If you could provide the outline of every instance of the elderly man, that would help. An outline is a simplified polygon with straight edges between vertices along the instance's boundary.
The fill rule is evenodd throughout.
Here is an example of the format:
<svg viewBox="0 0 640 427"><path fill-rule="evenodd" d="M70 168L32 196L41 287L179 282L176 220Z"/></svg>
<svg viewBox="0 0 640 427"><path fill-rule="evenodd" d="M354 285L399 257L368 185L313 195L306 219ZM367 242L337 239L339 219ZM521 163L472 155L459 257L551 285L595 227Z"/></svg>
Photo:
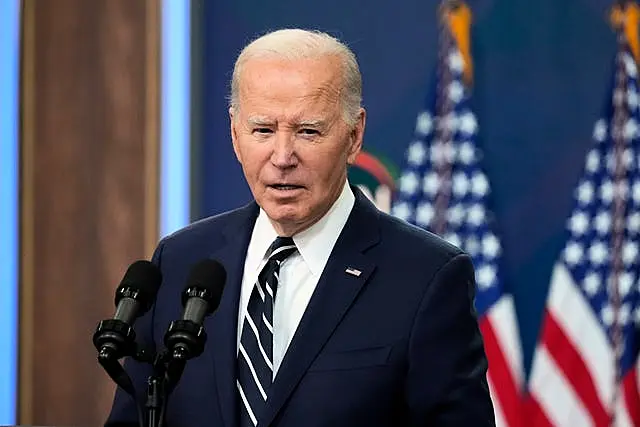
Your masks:
<svg viewBox="0 0 640 427"><path fill-rule="evenodd" d="M153 260L162 269L163 281L154 309L135 325L142 344L160 349L168 325L181 312L180 291L190 266L204 258L214 258L226 267L227 281L219 308L204 324L209 338L203 354L189 362L166 408L166 424L172 427L230 427L447 426L482 427L495 425L486 378L487 362L474 310L474 269L468 256L436 236L382 213L356 188L347 182L347 169L362 148L366 114L361 105L361 77L356 58L344 44L325 33L289 29L272 32L252 42L240 54L234 68L229 113L232 145L255 200L245 207L200 221L160 241ZM133 399L118 391L108 425L134 425L137 419ZM143 391L149 368L129 360L125 367L139 389Z"/></svg>

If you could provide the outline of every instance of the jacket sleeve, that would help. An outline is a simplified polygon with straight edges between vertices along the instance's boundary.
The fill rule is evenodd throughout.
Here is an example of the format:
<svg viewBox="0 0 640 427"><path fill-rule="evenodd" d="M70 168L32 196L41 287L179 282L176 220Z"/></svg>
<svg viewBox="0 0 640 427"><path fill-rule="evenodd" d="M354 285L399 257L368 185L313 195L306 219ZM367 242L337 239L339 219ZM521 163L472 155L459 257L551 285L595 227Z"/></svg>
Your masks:
<svg viewBox="0 0 640 427"><path fill-rule="evenodd" d="M139 425L136 403L132 397L119 387L117 387L114 398L111 410L104 427L138 427ZM150 364L139 362L131 358L127 358L124 363L124 369L131 379L136 391L138 401L143 411L145 411L145 407L147 390L147 380L154 373ZM145 349L153 354L157 349L153 337L153 328L155 309L155 303L150 310L142 316L135 322L134 329L136 333L136 340L139 347ZM161 258L164 245L161 241L154 253L151 261L161 269Z"/></svg>
<svg viewBox="0 0 640 427"><path fill-rule="evenodd" d="M495 426L494 414L486 376L488 364L474 306L475 287L474 270L470 258L465 254L459 254L448 261L435 275L425 292L412 329L409 344L409 362L406 394L411 426L454 427L486 427Z"/></svg>

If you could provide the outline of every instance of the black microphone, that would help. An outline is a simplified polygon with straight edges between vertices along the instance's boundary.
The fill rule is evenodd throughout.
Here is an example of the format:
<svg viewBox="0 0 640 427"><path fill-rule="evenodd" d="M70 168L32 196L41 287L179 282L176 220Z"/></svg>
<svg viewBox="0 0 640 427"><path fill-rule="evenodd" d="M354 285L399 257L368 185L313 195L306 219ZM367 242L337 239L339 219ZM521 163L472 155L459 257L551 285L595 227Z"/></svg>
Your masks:
<svg viewBox="0 0 640 427"><path fill-rule="evenodd" d="M153 304L162 280L160 269L153 263L143 260L139 260L130 265L116 291L115 300L116 311L112 319L104 320L100 322L93 337L93 344L99 352L99 359L118 359L125 356L133 356L136 350L135 341L135 333L132 326L136 319L148 311Z"/></svg>
<svg viewBox="0 0 640 427"><path fill-rule="evenodd" d="M190 271L185 288L182 294L182 303L184 307L182 319L171 323L164 339L165 345L172 359L176 360L185 361L198 356L203 352L206 339L206 333L202 325L205 317L213 313L219 305L226 279L226 271L223 265L216 260L206 259L195 264Z"/></svg>

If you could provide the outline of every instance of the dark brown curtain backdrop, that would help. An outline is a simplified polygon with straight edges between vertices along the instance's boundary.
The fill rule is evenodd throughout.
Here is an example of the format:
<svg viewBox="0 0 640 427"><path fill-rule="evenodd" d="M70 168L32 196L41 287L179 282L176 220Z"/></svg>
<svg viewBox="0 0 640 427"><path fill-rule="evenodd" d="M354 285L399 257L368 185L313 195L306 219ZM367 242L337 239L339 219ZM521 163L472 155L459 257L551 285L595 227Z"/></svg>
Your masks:
<svg viewBox="0 0 640 427"><path fill-rule="evenodd" d="M159 0L23 0L22 124L21 301L20 339L19 423L36 425L97 426L103 422L110 405L114 386L98 365L91 338L97 322L113 315L113 294L127 266L136 259L150 257L157 234L158 95Z"/></svg>

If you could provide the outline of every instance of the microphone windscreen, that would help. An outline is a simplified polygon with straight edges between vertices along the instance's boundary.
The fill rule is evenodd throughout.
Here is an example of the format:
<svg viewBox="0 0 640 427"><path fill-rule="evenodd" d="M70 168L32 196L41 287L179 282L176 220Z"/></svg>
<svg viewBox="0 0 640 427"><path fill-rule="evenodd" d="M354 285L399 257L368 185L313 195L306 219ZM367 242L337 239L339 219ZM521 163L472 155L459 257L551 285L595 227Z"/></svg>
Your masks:
<svg viewBox="0 0 640 427"><path fill-rule="evenodd" d="M121 291L127 288L138 292L138 296L137 300L141 303L143 312L147 310L153 304L162 281L162 275L160 270L154 263L144 260L138 260L130 265L125 274L120 284L116 293L116 307L119 301L123 296Z"/></svg>
<svg viewBox="0 0 640 427"><path fill-rule="evenodd" d="M222 294L226 280L226 271L223 265L216 260L210 259L204 259L195 264L192 268L187 279L185 290L183 294L183 304L185 304L188 297L186 290L196 288L204 291L201 297L205 298L209 305L209 311L213 311L218 307Z"/></svg>

